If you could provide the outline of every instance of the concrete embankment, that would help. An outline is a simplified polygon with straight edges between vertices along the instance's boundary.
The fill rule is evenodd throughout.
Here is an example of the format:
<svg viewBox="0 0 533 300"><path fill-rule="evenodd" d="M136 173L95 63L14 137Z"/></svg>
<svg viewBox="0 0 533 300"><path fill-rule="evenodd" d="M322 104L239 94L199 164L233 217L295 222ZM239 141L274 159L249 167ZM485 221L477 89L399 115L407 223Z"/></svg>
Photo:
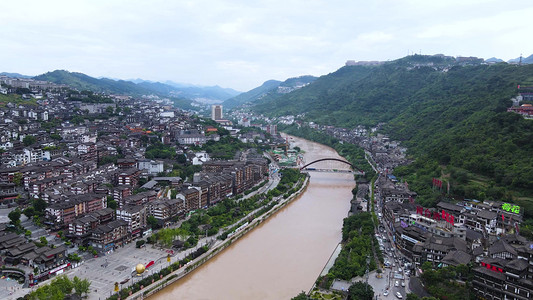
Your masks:
<svg viewBox="0 0 533 300"><path fill-rule="evenodd" d="M309 176L306 176L299 190L285 199L281 196L277 198L279 202L268 211L257 217L246 226L226 240L215 244L215 246L197 258L187 264L186 266L174 271L160 280L129 296L128 299L137 299L149 296L154 294L177 281L184 277L231 245L240 238L258 226L264 221L301 195L307 188L309 181Z"/></svg>

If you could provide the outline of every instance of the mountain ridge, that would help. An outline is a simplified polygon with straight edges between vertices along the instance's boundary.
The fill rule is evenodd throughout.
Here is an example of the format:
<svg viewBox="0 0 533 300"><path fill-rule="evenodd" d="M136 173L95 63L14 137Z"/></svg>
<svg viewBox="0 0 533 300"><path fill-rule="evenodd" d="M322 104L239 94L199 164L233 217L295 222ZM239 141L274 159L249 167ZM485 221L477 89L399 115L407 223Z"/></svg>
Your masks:
<svg viewBox="0 0 533 300"><path fill-rule="evenodd" d="M289 78L284 81L272 80L267 80L260 86L229 99L223 102L224 107L231 109L247 103L253 103L258 101L262 101L265 99L276 98L283 94L290 93L291 91L299 89L315 81L317 77L309 75L303 75L301 76Z"/></svg>
<svg viewBox="0 0 533 300"><path fill-rule="evenodd" d="M269 101L260 101L248 108L256 113L272 117L291 115L300 115L302 121L351 129L359 125L370 127L382 123L382 131L408 148L408 153L415 163L405 168L397 168L395 175L406 176L411 188L420 195L417 199L422 205L433 206L444 197L431 189L431 178L448 176L454 192L453 197L485 200L512 201L528 208L527 218L533 220L533 201L529 196L533 190L533 159L527 154L533 152L533 122L507 110L512 104L511 98L518 94L517 85L533 82L533 64L519 66L505 63L485 64L473 58L466 65L464 60L456 61L449 65L450 60L426 56L404 58L375 66L346 66L320 78L305 87Z"/></svg>
<svg viewBox="0 0 533 300"><path fill-rule="evenodd" d="M212 87L183 87L181 88L164 83L150 81L139 79L134 79L133 81L109 78L105 77L95 78L79 72L72 72L65 70L56 70L39 75L30 77L37 80L44 80L59 84L66 84L76 89L89 90L96 92L102 92L121 93L133 95L148 94L154 93L165 97L170 96L186 98L190 100L197 98L204 98L222 101L241 93L231 89L227 89L216 86Z"/></svg>

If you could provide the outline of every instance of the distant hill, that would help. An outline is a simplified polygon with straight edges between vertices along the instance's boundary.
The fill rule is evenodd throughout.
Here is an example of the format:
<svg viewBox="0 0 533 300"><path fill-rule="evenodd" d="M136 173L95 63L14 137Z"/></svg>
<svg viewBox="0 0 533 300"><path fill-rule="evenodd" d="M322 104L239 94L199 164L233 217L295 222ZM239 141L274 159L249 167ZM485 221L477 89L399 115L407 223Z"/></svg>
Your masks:
<svg viewBox="0 0 533 300"><path fill-rule="evenodd" d="M80 90L89 90L94 92L107 93L117 93L135 95L150 93L152 93L152 91L139 86L134 83L128 81L116 80L105 78L97 79L79 72L70 72L63 70L56 70L44 74L33 77L33 79L47 81L59 84L65 84L73 88Z"/></svg>
<svg viewBox="0 0 533 300"><path fill-rule="evenodd" d="M525 64L532 64L533 62L533 54L529 56L524 58L523 56L522 58L522 63ZM518 63L520 61L520 57L517 57L519 58L511 59L507 62L512 63Z"/></svg>
<svg viewBox="0 0 533 300"><path fill-rule="evenodd" d="M291 92L299 89L315 81L316 77L308 75L290 78L282 82L275 80L269 80L265 82L260 86L249 91L241 94L233 98L226 100L223 104L227 109L231 109L246 103L255 103L259 101L269 101Z"/></svg>
<svg viewBox="0 0 533 300"><path fill-rule="evenodd" d="M107 78L102 78L98 79L78 72L70 72L63 70L55 70L32 78L36 80L42 80L60 84L65 84L74 89L83 90L87 90L100 93L111 93L131 95L136 96L146 94L156 94L164 97L168 97L173 88L164 84L156 83L144 85L122 80L115 80ZM175 97L172 99L178 107L185 109L192 109L191 100L180 97Z"/></svg>
<svg viewBox="0 0 533 300"><path fill-rule="evenodd" d="M228 99L223 102L223 106L227 109L231 109L248 102L253 102L272 90L277 88L281 82L276 80L268 80L260 86L229 99Z"/></svg>
<svg viewBox="0 0 533 300"><path fill-rule="evenodd" d="M499 63L504 62L503 60L498 58L493 57L488 59L487 59L484 61L491 63Z"/></svg>
<svg viewBox="0 0 533 300"><path fill-rule="evenodd" d="M182 83L178 83L171 81L166 81L162 83L161 82L145 81L141 79L136 79L131 81L150 89L165 91L172 94L194 100L197 99L204 99L217 100L221 102L223 101L241 94L241 92L230 88L224 88L217 86L197 86L192 84Z"/></svg>
<svg viewBox="0 0 533 300"><path fill-rule="evenodd" d="M14 78L32 78L32 76L24 75L17 73L1 72L0 75L2 75Z"/></svg>
<svg viewBox="0 0 533 300"><path fill-rule="evenodd" d="M221 101L238 95L240 92L230 89L225 89L218 86L208 87L184 86L181 87L177 84L170 82L171 84L135 79L131 81L106 78L94 78L82 73L70 72L63 70L58 70L33 77L35 80L44 80L60 84L65 84L80 90L90 90L96 92L116 93L133 95L150 94L154 93L166 97L178 97L193 100L197 98L204 98Z"/></svg>
<svg viewBox="0 0 533 300"><path fill-rule="evenodd" d="M202 87L192 86L190 87L184 87L180 88L174 87L178 90L176 94L180 96L192 99L200 98L204 98L214 100L219 100L223 101L231 98L241 94L241 92L228 88L222 88L218 86L212 86Z"/></svg>

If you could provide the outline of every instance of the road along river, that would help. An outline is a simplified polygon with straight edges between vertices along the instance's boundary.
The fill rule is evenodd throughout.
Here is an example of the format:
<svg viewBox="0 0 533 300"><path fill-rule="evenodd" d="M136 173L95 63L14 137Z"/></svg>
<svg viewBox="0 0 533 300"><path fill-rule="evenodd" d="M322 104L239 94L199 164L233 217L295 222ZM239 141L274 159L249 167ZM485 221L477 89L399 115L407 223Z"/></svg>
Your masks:
<svg viewBox="0 0 533 300"><path fill-rule="evenodd" d="M328 259L340 241L343 218L347 216L352 196L351 191L356 184L351 173L327 173L311 172L310 182L306 190L296 199L229 247L184 278L154 295L150 299L288 299L303 291L308 291L322 270ZM331 148L292 136L291 143L305 151L304 158L307 163L322 158L342 158ZM312 166L318 168L341 169L349 169L348 165L333 161L323 161Z"/></svg>

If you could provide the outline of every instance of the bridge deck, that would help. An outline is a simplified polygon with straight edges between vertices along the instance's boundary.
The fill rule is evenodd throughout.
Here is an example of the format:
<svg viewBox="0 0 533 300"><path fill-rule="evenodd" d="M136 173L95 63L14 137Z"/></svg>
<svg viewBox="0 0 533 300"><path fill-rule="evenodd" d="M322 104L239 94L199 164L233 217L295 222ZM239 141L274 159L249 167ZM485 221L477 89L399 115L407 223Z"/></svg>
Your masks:
<svg viewBox="0 0 533 300"><path fill-rule="evenodd" d="M312 168L305 168L300 170L302 171L300 172L320 172L339 173L354 173L358 175L362 175L364 173L357 171L359 172L355 172L351 170L335 169L330 169Z"/></svg>

